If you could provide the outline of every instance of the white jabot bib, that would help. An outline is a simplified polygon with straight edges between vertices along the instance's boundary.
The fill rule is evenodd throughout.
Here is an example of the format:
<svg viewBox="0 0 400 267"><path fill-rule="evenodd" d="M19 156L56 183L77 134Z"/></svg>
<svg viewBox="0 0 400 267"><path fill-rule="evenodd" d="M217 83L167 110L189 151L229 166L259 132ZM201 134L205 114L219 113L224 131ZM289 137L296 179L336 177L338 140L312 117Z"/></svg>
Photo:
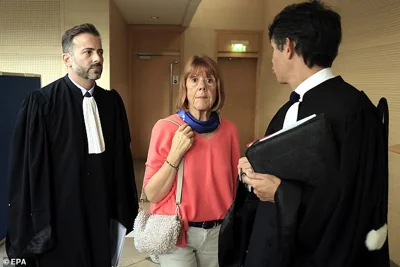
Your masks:
<svg viewBox="0 0 400 267"><path fill-rule="evenodd" d="M288 127L297 121L298 116L299 106L303 99L304 94L315 87L324 82L330 79L335 77L332 72L330 68L324 68L311 76L302 82L294 91L299 94L300 97L298 102L294 103L288 110L285 116L284 124L283 125L283 129L287 128Z"/></svg>
<svg viewBox="0 0 400 267"><path fill-rule="evenodd" d="M105 151L105 145L102 130L101 122L99 116L97 105L94 97L90 96L90 97L86 96L90 92L86 92L83 102L83 109L84 121L86 130L88 145L88 150L89 154L99 154Z"/></svg>

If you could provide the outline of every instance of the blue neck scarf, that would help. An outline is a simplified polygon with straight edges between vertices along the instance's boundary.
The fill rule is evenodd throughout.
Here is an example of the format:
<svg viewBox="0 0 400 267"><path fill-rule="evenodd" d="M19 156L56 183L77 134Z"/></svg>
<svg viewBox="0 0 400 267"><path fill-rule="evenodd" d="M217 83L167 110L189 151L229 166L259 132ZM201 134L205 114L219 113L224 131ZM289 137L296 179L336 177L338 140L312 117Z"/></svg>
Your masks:
<svg viewBox="0 0 400 267"><path fill-rule="evenodd" d="M212 112L210 118L206 121L202 121L198 120L191 115L190 112L186 112L183 110L179 110L177 113L181 119L187 123L194 131L201 134L203 133L207 133L212 132L218 128L220 123L220 120L218 115L217 112Z"/></svg>

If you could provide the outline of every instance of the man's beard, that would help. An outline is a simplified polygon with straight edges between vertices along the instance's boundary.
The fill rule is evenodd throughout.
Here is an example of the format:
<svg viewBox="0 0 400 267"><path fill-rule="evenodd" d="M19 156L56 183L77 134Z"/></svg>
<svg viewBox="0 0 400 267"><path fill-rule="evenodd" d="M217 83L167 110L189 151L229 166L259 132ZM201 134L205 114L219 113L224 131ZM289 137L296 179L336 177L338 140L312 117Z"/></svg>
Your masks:
<svg viewBox="0 0 400 267"><path fill-rule="evenodd" d="M77 64L74 58L72 58L72 70L80 77L84 79L92 80L96 80L100 78L102 73L102 65L98 63L93 64L87 69ZM100 69L91 69L94 67L100 67Z"/></svg>

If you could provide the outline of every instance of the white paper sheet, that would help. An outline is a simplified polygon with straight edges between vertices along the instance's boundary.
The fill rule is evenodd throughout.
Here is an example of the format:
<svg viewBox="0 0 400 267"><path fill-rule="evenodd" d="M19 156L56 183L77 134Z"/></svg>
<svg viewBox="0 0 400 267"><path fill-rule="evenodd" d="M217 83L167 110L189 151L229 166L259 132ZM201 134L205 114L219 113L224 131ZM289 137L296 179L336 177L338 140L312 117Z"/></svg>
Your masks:
<svg viewBox="0 0 400 267"><path fill-rule="evenodd" d="M117 267L122 251L124 244L126 233L126 228L119 222L113 219L111 219L110 224L110 237L111 259L111 267Z"/></svg>

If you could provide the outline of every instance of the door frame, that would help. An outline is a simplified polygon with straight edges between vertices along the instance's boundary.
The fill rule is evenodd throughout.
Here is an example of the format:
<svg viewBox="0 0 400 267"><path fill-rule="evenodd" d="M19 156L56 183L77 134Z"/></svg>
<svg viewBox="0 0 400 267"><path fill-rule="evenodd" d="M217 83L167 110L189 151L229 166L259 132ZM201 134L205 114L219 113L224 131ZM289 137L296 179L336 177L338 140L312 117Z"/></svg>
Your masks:
<svg viewBox="0 0 400 267"><path fill-rule="evenodd" d="M147 59L151 60L151 58L174 57L177 62L177 66L171 70L170 65L166 65L166 70L169 69L169 78L168 85L169 89L168 102L168 114L165 114L165 116L175 111L175 99L178 93L177 89L178 89L179 84L172 84L171 74L180 76L181 68L180 69L181 60L181 54L177 52L141 52L131 51L131 57L129 61L131 65L131 71L129 79L130 86L129 95L129 99L131 103L130 108L127 112L129 115L130 133L132 139L137 135L138 128L133 126L139 122L135 118L134 114L137 110L134 104L135 102L133 99L136 90L134 78L136 74L133 73L138 70L134 68L135 61L147 60ZM133 153L134 160L139 160L146 159L147 154L142 156L142 148L139 154ZM136 141L132 140L131 142L131 148L132 152L136 151L134 146ZM164 115L163 115L157 119L162 119ZM148 58L141 58L139 57L150 57Z"/></svg>
<svg viewBox="0 0 400 267"><path fill-rule="evenodd" d="M261 87L260 83L260 79L261 67L263 55L262 51L263 43L263 31L243 30L237 30L215 29L215 48L216 62L220 58L232 57L233 58L256 58L257 60L255 98L255 107L254 140L261 137L257 135L260 131L259 120L260 115L258 111L260 110L258 105L259 91ZM230 44L233 40L240 40L247 41L249 45L249 49L245 52L232 52L227 49Z"/></svg>

